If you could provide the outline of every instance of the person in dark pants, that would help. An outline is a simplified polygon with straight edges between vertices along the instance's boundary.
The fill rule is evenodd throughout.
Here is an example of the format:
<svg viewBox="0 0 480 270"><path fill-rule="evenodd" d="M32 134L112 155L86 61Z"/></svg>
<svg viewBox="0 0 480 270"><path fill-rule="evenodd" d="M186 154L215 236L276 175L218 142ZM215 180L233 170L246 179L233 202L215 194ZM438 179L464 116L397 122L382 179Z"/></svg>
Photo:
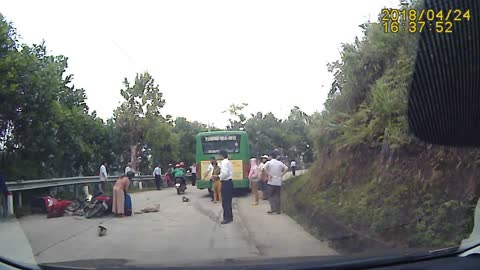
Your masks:
<svg viewBox="0 0 480 270"><path fill-rule="evenodd" d="M233 221L232 203L233 193L233 184L232 179L233 171L233 167L232 163L228 159L228 154L226 150L221 150L219 154L220 154L220 159L222 159L220 166L220 175L217 176L213 175L212 178L219 178L221 181L222 205L223 211L223 220L220 224L227 224Z"/></svg>
<svg viewBox="0 0 480 270"><path fill-rule="evenodd" d="M100 168L99 176L100 180L99 185L98 183L97 191L102 191L100 192L104 193L106 188L106 184L108 180L108 176L107 169L106 170L107 163L106 161L102 161Z"/></svg>
<svg viewBox="0 0 480 270"><path fill-rule="evenodd" d="M153 173L153 177L154 175L157 190L160 190L162 186L162 175L160 165L159 165L154 169Z"/></svg>
<svg viewBox="0 0 480 270"><path fill-rule="evenodd" d="M268 174L269 178L268 183L267 181L269 193L269 200L271 207L271 211L266 212L269 214L281 214L280 201L280 195L282 183L282 176L288 171L288 167L277 159L277 153L275 152L270 155L272 159L266 163L264 167L264 171Z"/></svg>
<svg viewBox="0 0 480 270"><path fill-rule="evenodd" d="M268 176L264 170L264 168L263 170L265 164L268 160L269 156L267 155L263 155L261 158L261 162L258 166L258 169L260 177L259 184L261 192L262 190L262 194L261 198L264 200L268 200L268 194L269 192L267 183L268 179Z"/></svg>
<svg viewBox="0 0 480 270"><path fill-rule="evenodd" d="M196 184L196 178L197 180L196 172L196 168L197 170L196 164L192 164L189 169L190 169L191 175L192 186L195 186Z"/></svg>
<svg viewBox="0 0 480 270"><path fill-rule="evenodd" d="M294 176L296 175L296 161L294 160L292 160L290 164L291 169L293 177Z"/></svg>

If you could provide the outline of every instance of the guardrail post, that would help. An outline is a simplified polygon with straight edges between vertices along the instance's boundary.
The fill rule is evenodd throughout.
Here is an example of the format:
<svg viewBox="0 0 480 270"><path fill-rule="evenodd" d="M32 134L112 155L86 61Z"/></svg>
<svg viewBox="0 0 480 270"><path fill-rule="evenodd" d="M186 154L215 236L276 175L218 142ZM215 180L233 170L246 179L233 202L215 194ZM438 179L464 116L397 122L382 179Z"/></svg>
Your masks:
<svg viewBox="0 0 480 270"><path fill-rule="evenodd" d="M18 207L20 207L20 209L23 205L22 199L22 195L21 191L18 191Z"/></svg>
<svg viewBox="0 0 480 270"><path fill-rule="evenodd" d="M89 195L88 184L86 183L84 183L83 189L86 197L87 196Z"/></svg>
<svg viewBox="0 0 480 270"><path fill-rule="evenodd" d="M7 208L8 214L9 216L14 215L13 197L13 194L10 190L7 194Z"/></svg>
<svg viewBox="0 0 480 270"><path fill-rule="evenodd" d="M143 189L143 185L141 180L137 183L139 183L139 189L142 190Z"/></svg>

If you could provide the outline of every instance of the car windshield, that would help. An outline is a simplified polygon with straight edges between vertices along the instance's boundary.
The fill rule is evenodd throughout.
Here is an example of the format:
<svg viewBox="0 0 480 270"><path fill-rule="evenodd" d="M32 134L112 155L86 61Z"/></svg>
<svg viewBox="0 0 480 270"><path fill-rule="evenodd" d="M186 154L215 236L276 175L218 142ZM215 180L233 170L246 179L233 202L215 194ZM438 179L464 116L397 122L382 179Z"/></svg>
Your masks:
<svg viewBox="0 0 480 270"><path fill-rule="evenodd" d="M166 266L195 265L242 260L290 259L302 262L308 257L346 260L358 254L379 258L386 254L421 254L435 250L455 250L480 243L475 211L480 190L478 175L480 148L444 146L423 140L413 133L410 107L424 100L408 98L412 84L422 93L425 84L411 82L426 77L438 86L440 77L478 73L474 57L459 57L472 65L471 70L461 72L450 63L454 57L435 53L421 38L449 38L442 46L435 39L432 46L456 48L451 53L479 51L468 46L476 36L464 29L479 23L474 9L459 5L467 1L453 1L447 8L432 0L354 0L320 1L267 0L253 1L143 1L3 1L0 10L0 244L0 256L13 261L32 264L60 263L64 266L93 267L149 264ZM429 102L425 107L442 110L442 102ZM416 60L421 53L428 56L422 64ZM429 68L439 70L434 77L427 73ZM460 79L457 85L475 85ZM429 129L431 122L424 119L423 125ZM451 100L469 95L460 94Z"/></svg>

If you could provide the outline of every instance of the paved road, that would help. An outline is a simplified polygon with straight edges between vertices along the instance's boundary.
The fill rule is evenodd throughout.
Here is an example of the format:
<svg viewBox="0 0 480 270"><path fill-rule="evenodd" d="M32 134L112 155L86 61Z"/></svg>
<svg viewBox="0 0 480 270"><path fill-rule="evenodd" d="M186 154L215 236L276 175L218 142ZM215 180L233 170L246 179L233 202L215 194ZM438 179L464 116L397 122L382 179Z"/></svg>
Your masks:
<svg viewBox="0 0 480 270"><path fill-rule="evenodd" d="M257 206L252 205L250 196L235 197L233 202L234 220L233 224L220 225L222 213L221 204L212 204L205 190L198 190L190 185L185 196L191 199L185 204L172 188L159 191L151 191L133 194L134 210L160 203L160 211L156 213L137 214L131 217L121 218L107 217L87 220L82 217L65 217L49 219L39 215L28 216L19 220L20 225L29 241L35 260L40 263L83 260L90 259L124 259L126 263L140 264L158 263L175 264L179 262L185 263L203 260L220 260L232 258L272 257L330 255L336 255L335 251L303 230L296 222L284 214L271 216L266 214L269 208L267 201L263 201ZM97 228L100 224L108 228L107 237L97 237ZM10 227L18 227L18 223L10 222ZM0 232L0 239L3 244L5 239ZM20 237L17 246L25 237Z"/></svg>

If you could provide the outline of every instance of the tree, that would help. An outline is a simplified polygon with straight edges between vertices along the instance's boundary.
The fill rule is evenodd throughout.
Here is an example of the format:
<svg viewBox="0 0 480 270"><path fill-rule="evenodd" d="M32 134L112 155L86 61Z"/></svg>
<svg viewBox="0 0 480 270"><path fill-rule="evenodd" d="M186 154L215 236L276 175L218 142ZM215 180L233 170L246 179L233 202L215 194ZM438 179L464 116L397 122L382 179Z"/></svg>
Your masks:
<svg viewBox="0 0 480 270"><path fill-rule="evenodd" d="M164 166L180 159L180 136L174 132L173 127L171 124L160 121L156 120L158 121L153 122L149 129L147 130L145 138L152 155L152 167L160 164Z"/></svg>
<svg viewBox="0 0 480 270"><path fill-rule="evenodd" d="M227 113L230 115L229 124L227 127L228 130L238 130L243 129L245 125L247 120L246 116L242 112L244 108L248 107L248 103L242 103L240 104L231 104L228 109L222 112L223 113Z"/></svg>
<svg viewBox="0 0 480 270"><path fill-rule="evenodd" d="M257 112L257 113L247 120L245 126L245 130L249 133L250 151L253 156L259 156L263 154L268 153L273 150L285 147L286 143L285 136L281 120L275 117L273 113L268 113L264 116L261 112Z"/></svg>
<svg viewBox="0 0 480 270"><path fill-rule="evenodd" d="M195 162L196 146L196 135L201 132L207 130L207 125L203 124L196 121L190 123L185 117L179 117L175 119L173 131L178 135L179 139L179 154L180 160L188 164L192 164Z"/></svg>
<svg viewBox="0 0 480 270"><path fill-rule="evenodd" d="M66 57L48 55L45 43L30 46L17 44L15 29L0 15L0 151L1 155L0 166L0 173L4 174L9 180L16 179L27 179L47 177L71 176L83 173L93 173L92 158L97 153L95 146L104 133L104 123L94 115L89 114L84 90L75 88L72 84L73 76L64 73L68 66Z"/></svg>
<svg viewBox="0 0 480 270"><path fill-rule="evenodd" d="M155 84L153 77L149 73L145 72L146 73L136 75L135 82L132 87L129 82L125 77L124 84L125 89L121 89L121 94L125 101L114 111L114 120L118 129L126 136L126 140L130 149L130 161L133 169L136 170L137 166L138 146L143 142L146 129L148 125L148 118L152 118L161 117L160 110L164 105L166 101L162 98L163 94L159 91L159 86Z"/></svg>

